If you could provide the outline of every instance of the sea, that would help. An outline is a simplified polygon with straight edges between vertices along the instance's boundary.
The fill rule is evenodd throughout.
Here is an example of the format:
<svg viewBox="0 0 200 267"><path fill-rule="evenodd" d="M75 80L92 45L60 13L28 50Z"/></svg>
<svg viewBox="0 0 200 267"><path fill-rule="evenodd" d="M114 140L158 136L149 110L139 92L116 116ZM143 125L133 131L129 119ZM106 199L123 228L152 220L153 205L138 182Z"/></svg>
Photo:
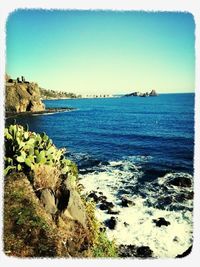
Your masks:
<svg viewBox="0 0 200 267"><path fill-rule="evenodd" d="M92 192L106 196L107 200L114 204L114 208L119 214L111 215L100 209L100 205L96 203L96 216L104 224L112 215L116 218L117 223L115 229L106 228L106 232L110 240L114 240L118 244L141 246L149 246L152 251L154 257L163 258L175 257L183 253L192 245L193 237L193 170L194 148L194 94L190 93L183 94L161 94L155 97L123 97L79 99L45 100L46 108L72 107L74 110L58 113L16 117L15 122L24 125L28 124L31 131L44 132L50 137L58 148L66 148L66 156L77 163L79 170L79 182L82 186L83 192L86 196ZM124 197L128 198L132 204L122 208L121 201ZM163 218L170 224L157 226L155 221ZM8 119L6 123L12 123L14 119Z"/></svg>

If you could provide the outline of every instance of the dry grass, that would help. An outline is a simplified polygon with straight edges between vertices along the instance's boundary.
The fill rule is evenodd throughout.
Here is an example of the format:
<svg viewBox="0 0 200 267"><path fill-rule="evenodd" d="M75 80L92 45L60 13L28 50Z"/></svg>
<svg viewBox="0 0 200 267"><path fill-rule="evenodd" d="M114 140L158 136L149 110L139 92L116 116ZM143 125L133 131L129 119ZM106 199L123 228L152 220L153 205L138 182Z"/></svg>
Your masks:
<svg viewBox="0 0 200 267"><path fill-rule="evenodd" d="M60 172L58 169L58 168L47 165L41 164L43 165L36 164L33 171L33 185L35 189L36 190L40 190L46 188L52 189L54 192L57 186L58 188L60 181Z"/></svg>

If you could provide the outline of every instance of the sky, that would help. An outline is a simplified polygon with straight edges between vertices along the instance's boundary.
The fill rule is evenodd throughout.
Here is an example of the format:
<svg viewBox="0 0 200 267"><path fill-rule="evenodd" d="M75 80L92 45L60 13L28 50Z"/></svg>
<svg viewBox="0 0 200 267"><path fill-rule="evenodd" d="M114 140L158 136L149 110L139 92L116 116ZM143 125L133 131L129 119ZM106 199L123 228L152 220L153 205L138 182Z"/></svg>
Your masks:
<svg viewBox="0 0 200 267"><path fill-rule="evenodd" d="M27 80L37 82L42 88L72 92L79 94L119 94L137 91L144 92L154 89L160 93L170 93L193 92L195 80L195 25L193 17L190 13L171 12L101 11L66 11L26 10L13 11L8 18L6 26L6 72L13 78L23 75Z"/></svg>

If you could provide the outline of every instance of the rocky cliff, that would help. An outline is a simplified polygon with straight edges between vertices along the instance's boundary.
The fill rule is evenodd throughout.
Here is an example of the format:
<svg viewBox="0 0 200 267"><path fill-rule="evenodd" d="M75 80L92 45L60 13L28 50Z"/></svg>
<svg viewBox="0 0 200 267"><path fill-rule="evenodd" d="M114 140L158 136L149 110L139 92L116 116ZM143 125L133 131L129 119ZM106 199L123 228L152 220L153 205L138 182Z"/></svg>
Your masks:
<svg viewBox="0 0 200 267"><path fill-rule="evenodd" d="M29 257L109 257L116 256L116 250L114 244L107 239L104 232L101 232L99 224L94 215L94 207L92 203L86 201L84 197L80 195L78 184L78 171L76 165L65 157L63 149L57 149L46 134L38 134L31 132L19 125L10 125L5 131L5 167L4 172L5 176L4 197L4 251L8 256Z"/></svg>
<svg viewBox="0 0 200 267"><path fill-rule="evenodd" d="M35 83L30 83L26 81L25 80L23 76L21 80L18 78L15 80L6 75L5 99L5 106L6 112L28 112L26 111L34 112L41 111L45 110L45 107L41 100L41 97L39 88L37 84Z"/></svg>

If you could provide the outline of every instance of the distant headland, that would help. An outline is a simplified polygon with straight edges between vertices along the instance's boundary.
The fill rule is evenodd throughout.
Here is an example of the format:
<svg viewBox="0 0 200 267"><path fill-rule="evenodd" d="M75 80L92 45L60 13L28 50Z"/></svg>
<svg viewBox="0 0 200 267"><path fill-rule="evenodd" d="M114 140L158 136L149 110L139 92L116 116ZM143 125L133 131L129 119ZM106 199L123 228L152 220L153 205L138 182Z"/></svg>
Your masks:
<svg viewBox="0 0 200 267"><path fill-rule="evenodd" d="M13 79L8 75L6 73L5 81L6 79L5 88L5 104L6 118L11 117L19 115L31 115L49 113L61 112L71 110L74 108L64 107L57 109L59 108L46 108L42 100L41 90L37 83L26 81L24 76L18 77L17 79Z"/></svg>

